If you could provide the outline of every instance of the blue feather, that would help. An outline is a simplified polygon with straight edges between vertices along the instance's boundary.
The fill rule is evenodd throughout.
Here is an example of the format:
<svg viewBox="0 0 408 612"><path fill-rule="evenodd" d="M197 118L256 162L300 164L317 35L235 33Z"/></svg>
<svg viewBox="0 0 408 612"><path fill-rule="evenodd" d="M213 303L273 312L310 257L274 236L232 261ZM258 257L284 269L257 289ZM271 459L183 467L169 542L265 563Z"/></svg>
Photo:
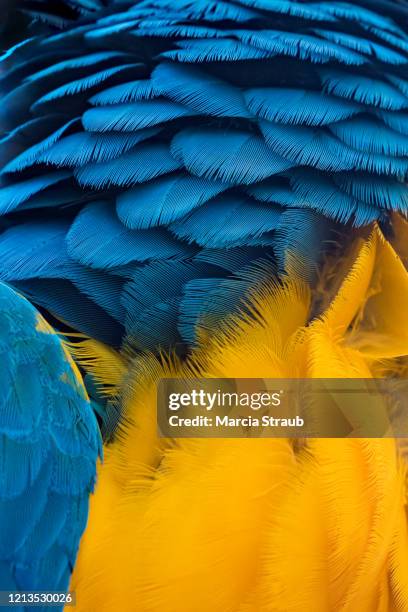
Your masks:
<svg viewBox="0 0 408 612"><path fill-rule="evenodd" d="M178 238L193 242L207 248L228 248L233 246L246 245L251 238L256 238L278 227L281 211L280 207L258 203L232 194L220 196L210 201L206 206L202 207L170 226L171 230Z"/></svg>
<svg viewBox="0 0 408 612"><path fill-rule="evenodd" d="M345 73L334 70L320 72L322 83L326 92L332 95L350 100L369 106L373 106L388 110L399 110L404 108L408 108L408 99L396 88L382 80L371 78L361 75L357 75Z"/></svg>
<svg viewBox="0 0 408 612"><path fill-rule="evenodd" d="M281 270L298 276L310 282L314 277L317 271L317 266L322 257L325 241L329 240L331 227L326 220L312 210L304 208L302 209L288 208L282 214L279 228L276 233L275 249L278 262Z"/></svg>
<svg viewBox="0 0 408 612"><path fill-rule="evenodd" d="M228 33L224 33L219 30L205 26L180 24L174 21L162 22L149 21L151 22L144 22L139 24L139 29L131 30L130 35L136 38L183 38L202 39L221 38L228 37Z"/></svg>
<svg viewBox="0 0 408 612"><path fill-rule="evenodd" d="M181 259L151 262L135 271L130 281L125 287L122 298L122 303L126 310L126 327L128 336L127 341L134 347L139 348L148 347L153 351L158 346L169 346L182 342L177 330L180 300L185 284L198 277L211 273L223 276L224 272L205 261L197 261ZM163 278L171 278L171 285L163 284Z"/></svg>
<svg viewBox="0 0 408 612"><path fill-rule="evenodd" d="M69 27L70 23L69 19L66 19L58 15L51 13L41 11L37 10L31 10L25 9L25 13L29 16L31 21L34 23L38 23L44 24L50 28L61 29Z"/></svg>
<svg viewBox="0 0 408 612"><path fill-rule="evenodd" d="M151 100L147 101L140 101L129 104L93 108L85 112L83 116L83 124L85 129L89 131L105 132L108 131L132 131L153 126L183 117L195 115L194 111L173 102L161 100Z"/></svg>
<svg viewBox="0 0 408 612"><path fill-rule="evenodd" d="M297 169L291 176L290 183L297 199L289 206L305 207L310 208L336 221L347 223L353 220L359 210L367 208L368 204L360 201L356 197L341 190L334 182L332 177L326 174L304 169ZM379 212L374 207L370 207L371 213L367 221L367 214L359 215L355 222L356 225L367 223L375 219Z"/></svg>
<svg viewBox="0 0 408 612"><path fill-rule="evenodd" d="M177 333L177 325L182 333L188 326L188 333L183 338L194 339L196 318L191 324L191 310L182 307L186 301L184 297L192 281L201 285L204 279L210 275L213 285L218 286L218 279L224 279L226 275L238 270L261 255L260 250L244 248L234 248L227 250L203 250L192 260L180 260L151 262L135 271L130 282L126 286L121 300L127 312L126 325L129 336L128 341L134 346L141 348L148 346L153 350L158 346L174 344L182 340ZM204 311L208 308L215 311L216 295L196 293L195 304ZM232 310L233 304L232 286L226 282L222 287L221 295L224 302L224 315ZM237 300L242 299L243 281L235 286ZM163 283L163 277L168 277L173 280L170 285Z"/></svg>
<svg viewBox="0 0 408 612"><path fill-rule="evenodd" d="M44 462L40 471L36 479L35 479L25 487L24 494L14 497L8 497L8 491L3 489L0 501L0 520L2 525L7 525L7 529L3 530L2 537L0 541L0 559L15 559L18 549L24 546L25 541L29 535L35 528L36 523L39 521L46 507L48 492L50 485L52 466L49 462ZM32 503L26 503L28 499Z"/></svg>
<svg viewBox="0 0 408 612"><path fill-rule="evenodd" d="M182 131L174 137L171 146L171 151L175 158L181 161L190 173L198 176L219 180L234 184L249 184L289 169L293 164L272 152L259 137L248 132L235 130L230 130L224 133L218 130L210 129L192 129Z"/></svg>
<svg viewBox="0 0 408 612"><path fill-rule="evenodd" d="M408 113L400 112L396 112L378 111L378 115L384 122L388 126L394 130L404 135L408 135Z"/></svg>
<svg viewBox="0 0 408 612"><path fill-rule="evenodd" d="M2 173L12 173L19 172L35 164L39 159L42 153L46 151L74 126L78 121L76 118L66 123L60 128L44 139L25 150L11 161L2 169Z"/></svg>
<svg viewBox="0 0 408 612"><path fill-rule="evenodd" d="M320 128L284 126L267 122L261 122L261 129L265 137L265 141L275 152L300 166L308 166L323 170L334 172L345 170L366 170L373 173L384 174L391 174L397 176L405 176L408 171L408 159L398 158L387 155L375 154L358 151L349 147L339 140Z"/></svg>
<svg viewBox="0 0 408 612"><path fill-rule="evenodd" d="M123 325L124 323L125 313L120 301L125 279L98 270L94 270L81 265L71 263L67 275L71 281L83 294L87 296L97 304L113 318Z"/></svg>
<svg viewBox="0 0 408 612"><path fill-rule="evenodd" d="M180 41L177 45L180 49L162 52L161 57L170 59L174 61L192 63L197 63L262 59L271 56L271 53L257 49L248 45L243 44L238 41L230 39L212 40L202 40Z"/></svg>
<svg viewBox="0 0 408 612"><path fill-rule="evenodd" d="M408 54L408 41L404 35L401 38L401 35L396 35L388 31L381 28L375 27L362 23L361 25L366 28L369 32L373 34L387 43L391 46L400 50ZM392 5L395 7L395 4Z"/></svg>
<svg viewBox="0 0 408 612"><path fill-rule="evenodd" d="M316 34L329 41L362 54L369 55L369 56L373 55L373 42L360 36L350 34L342 31L332 30L327 30L318 28L314 30Z"/></svg>
<svg viewBox="0 0 408 612"><path fill-rule="evenodd" d="M75 206L83 204L93 199L92 195L80 191L80 189L69 184L65 184L62 191L57 184L55 187L52 187L31 197L18 207L19 211L28 211L33 209L50 208L56 208L70 206Z"/></svg>
<svg viewBox="0 0 408 612"><path fill-rule="evenodd" d="M116 185L122 187L127 187L153 179L157 177L174 171L180 168L183 164L170 155L167 145L155 144L138 147L131 151L122 155L118 158L110 161L97 164L90 164L76 170L75 175L80 185L85 186L89 186L98 189Z"/></svg>
<svg viewBox="0 0 408 612"><path fill-rule="evenodd" d="M163 302L156 304L140 312L129 311L129 316L126 326L126 346L130 346L134 350L146 350L155 351L166 348L175 346L182 342L177 329L177 322L179 306L179 298L169 299Z"/></svg>
<svg viewBox="0 0 408 612"><path fill-rule="evenodd" d="M245 44L266 52L270 55L281 55L291 57L318 64L324 64L335 60L346 65L353 65L358 66L363 64L368 60L354 51L343 48L335 44L304 33L301 37L298 33L287 32L276 30L264 30L260 32L246 31L238 31L237 35L241 41Z"/></svg>
<svg viewBox="0 0 408 612"><path fill-rule="evenodd" d="M144 17L148 17L152 15L152 10L140 8L140 4L135 5L130 5L129 8L124 5L122 7L118 7L118 12L110 12L104 16L100 12L97 16L95 23L96 27L102 27L136 20L137 22Z"/></svg>
<svg viewBox="0 0 408 612"><path fill-rule="evenodd" d="M194 257L193 262L204 263L210 266L211 277L217 276L213 273L218 267L225 273L232 273L236 272L247 265L265 255L265 249L260 248L245 246L243 247L235 247L227 249L202 249Z"/></svg>
<svg viewBox="0 0 408 612"><path fill-rule="evenodd" d="M348 120L336 123L330 126L330 131L346 144L351 147L366 152L394 156L408 156L408 128L406 136L386 127L383 123L370 116L359 116Z"/></svg>
<svg viewBox="0 0 408 612"><path fill-rule="evenodd" d="M29 536L20 552L20 561L22 565L31 565L31 568L37 562L42 560L42 558L46 557L50 549L55 543L63 528L68 514L67 507L67 499L65 495L59 495L50 491L48 498L48 502L36 528ZM31 579L35 579L33 575Z"/></svg>
<svg viewBox="0 0 408 612"><path fill-rule="evenodd" d="M248 283L239 282L235 294L231 289L232 282L221 278L214 278L206 276L205 278L198 278L186 283L180 303L179 310L178 330L183 341L188 345L194 346L197 340L197 332L204 330L212 334L220 322L220 318L233 314L234 308L238 306L248 288ZM220 307L221 300L221 317L218 312ZM233 299L238 297L237 302Z"/></svg>
<svg viewBox="0 0 408 612"><path fill-rule="evenodd" d="M109 37L117 37L122 35L134 27L137 26L138 20L130 18L128 21L123 22L105 26L101 27L94 27L85 33L84 38L92 42L102 39L106 41Z"/></svg>
<svg viewBox="0 0 408 612"><path fill-rule="evenodd" d="M390 74L388 74L387 77L388 81L394 85L407 97L408 97L408 82L406 79L402 79L401 77Z"/></svg>
<svg viewBox="0 0 408 612"><path fill-rule="evenodd" d="M309 166L328 171L350 170L355 167L355 157L350 149L328 133L324 129L299 126L291 126L262 121L260 125L266 143L276 153L300 166Z"/></svg>
<svg viewBox="0 0 408 612"><path fill-rule="evenodd" d="M70 167L81 166L90 162L95 163L111 161L134 147L139 143L156 135L160 131L152 127L151 129L141 130L135 133L99 133L81 132L67 136L52 146L38 157L38 161L44 163L61 167Z"/></svg>
<svg viewBox="0 0 408 612"><path fill-rule="evenodd" d="M16 183L0 188L0 214L5 214L14 210L20 205L26 201L32 196L57 183L59 183L70 176L69 173L61 171L61 172L50 173L42 176L37 177L18 183Z"/></svg>
<svg viewBox="0 0 408 612"><path fill-rule="evenodd" d="M61 32L51 34L47 37L41 39L40 43L40 49L47 50L55 49L61 46L73 46L74 49L76 43L82 43L85 34L93 29L94 25L92 22L84 25L80 25L72 27Z"/></svg>
<svg viewBox="0 0 408 612"><path fill-rule="evenodd" d="M142 100L147 100L152 99L160 95L156 90L152 81L150 80L137 80L135 81L127 82L107 88L93 96L89 101L93 106L107 106L117 104L125 104Z"/></svg>
<svg viewBox="0 0 408 612"><path fill-rule="evenodd" d="M29 147L48 135L61 126L61 115L50 113L50 114L32 119L26 122L21 123L8 133L4 134L0 141L0 149L2 158L8 161L14 157L16 151ZM5 165L6 161L1 164Z"/></svg>
<svg viewBox="0 0 408 612"><path fill-rule="evenodd" d="M337 21L327 11L323 10L320 2L316 5L309 6L303 3L290 0L239 0L242 4L269 12L296 17L307 20L320 21Z"/></svg>
<svg viewBox="0 0 408 612"><path fill-rule="evenodd" d="M31 566L31 571L36 566L37 572L32 572L32 576L24 575L24 579L26 583L30 580L30 588L33 585L37 586L36 582L41 575L40 582L40 586L44 579L39 564L43 558L47 556L51 548L55 545L60 534L65 524L68 512L67 507L67 497L50 491L47 504L35 530L30 534L20 552L20 562L22 566ZM23 571L17 571L20 581L23 577Z"/></svg>
<svg viewBox="0 0 408 612"><path fill-rule="evenodd" d="M108 203L93 203L88 205L79 213L68 234L67 238L68 252L71 257L78 262L96 269L108 269L134 262L142 262L154 259L164 259L188 254L190 250L174 240L166 231L154 229L135 232L127 229L118 219Z"/></svg>
<svg viewBox="0 0 408 612"><path fill-rule="evenodd" d="M341 173L333 175L333 181L342 191L367 204L388 210L397 210L405 214L408 212L408 192L404 183L391 178L369 176L359 173Z"/></svg>
<svg viewBox="0 0 408 612"><path fill-rule="evenodd" d="M9 282L34 278L55 278L64 277L68 268L68 263L65 244L65 237L70 226L67 222L55 220L44 222L38 220L12 226L0 235L0 278Z"/></svg>
<svg viewBox="0 0 408 612"><path fill-rule="evenodd" d="M27 122L31 118L30 109L30 101L35 99L44 94L45 86L40 84L23 81L23 83L5 93L4 90L1 99L2 103L0 107L0 120L2 128L2 132L11 130L23 122Z"/></svg>
<svg viewBox="0 0 408 612"><path fill-rule="evenodd" d="M197 332L204 330L211 334L224 320L238 309L242 312L245 307L245 296L250 295L267 278L274 278L276 274L276 267L269 258L267 252L263 250L263 257L259 256L252 259L250 264L245 264L236 270L234 275L228 278L219 278L211 276L207 273L206 277L194 279L185 284L179 307L180 312L178 323L178 327L181 337L187 345L194 345L197 339Z"/></svg>
<svg viewBox="0 0 408 612"><path fill-rule="evenodd" d="M81 71L83 69L90 69L94 70L95 67L117 60L123 62L131 58L125 53L117 51L101 51L72 58L59 62L53 64L27 77L27 82L33 82L52 77L53 78L62 73L65 77L73 72Z"/></svg>
<svg viewBox="0 0 408 612"><path fill-rule="evenodd" d="M148 182L122 194L117 199L117 213L122 222L130 229L144 229L161 225L165 226L184 216L195 208L227 189L227 184L196 177L183 173L174 174Z"/></svg>
<svg viewBox="0 0 408 612"><path fill-rule="evenodd" d="M268 120L286 124L315 126L329 124L350 117L360 111L359 106L352 102L325 95L319 92L296 89L274 88L261 88L257 89L250 89L245 92L245 97L249 110L255 114Z"/></svg>
<svg viewBox="0 0 408 612"><path fill-rule="evenodd" d="M173 0L161 0L160 7L166 16L168 15L168 10L172 11L176 11L176 16L184 20L191 20L216 21L231 20L238 23L245 22L259 17L258 13L245 7L218 0L196 0L192 3L191 0L179 0L176 2Z"/></svg>
<svg viewBox="0 0 408 612"><path fill-rule="evenodd" d="M50 443L48 439L43 441L44 446L39 451L38 446L38 439L34 439L31 443L30 438L23 441L13 439L4 434L0 434L0 482L3 490L8 491L8 495L12 498L22 495L27 487L38 477L39 472L48 456ZM12 385L18 383L27 385L31 388L31 375L29 369L26 367L24 379L14 378L7 382ZM11 401L8 397L5 401ZM33 400L37 399L35 394ZM2 354L2 362L4 358Z"/></svg>
<svg viewBox="0 0 408 612"><path fill-rule="evenodd" d="M382 216L374 206L360 202L358 202L356 207L353 212L353 216L352 220L353 226L358 227L371 224L375 221L381 220Z"/></svg>
<svg viewBox="0 0 408 612"><path fill-rule="evenodd" d="M65 449L65 452L59 460L55 462L51 484L52 490L57 493L64 495L80 495L82 492L83 483L91 481L95 473L95 467L92 461L82 457L70 456L66 454L68 449ZM67 429L60 433L62 434L59 440L63 441L65 446L67 441ZM54 432L57 445L59 441Z"/></svg>
<svg viewBox="0 0 408 612"><path fill-rule="evenodd" d="M13 46L0 55L0 63L6 62L8 60L15 59L22 54L22 58L24 58L27 51L37 45L38 41L35 37L31 37L17 43Z"/></svg>
<svg viewBox="0 0 408 612"><path fill-rule="evenodd" d="M341 19L357 23L389 30L396 33L400 32L400 30L392 20L387 17L381 16L374 12L353 4L344 2L319 2L319 10L326 14L331 15L337 19Z"/></svg>
<svg viewBox="0 0 408 612"><path fill-rule="evenodd" d="M199 114L219 116L250 118L241 92L236 88L194 67L166 63L168 64L159 64L153 72L152 79L154 89L175 102L188 106Z"/></svg>
<svg viewBox="0 0 408 612"><path fill-rule="evenodd" d="M20 350L25 357L25 362L15 362L6 354L10 347L6 345L10 340L10 335L14 325L7 320L2 322L2 362L6 364L1 375L2 382L5 386L1 393L1 400L4 407L0 428L1 434L5 436L11 435L14 440L24 442L29 438L29 444L38 440L38 432L42 429L44 416L43 411L39 410L37 414L33 414L30 408L33 405L44 406L47 398L45 391L39 383L39 372L35 372L27 361L34 358L33 347L28 347L24 352L24 336L14 341L14 350ZM6 488L6 482L3 482L2 493L5 497L13 497L18 483L12 482L8 483L11 488Z"/></svg>
<svg viewBox="0 0 408 612"><path fill-rule="evenodd" d="M293 192L288 183L287 179L283 180L281 177L277 177L252 185L247 188L247 193L252 197L264 203L276 203L282 206L299 206L299 197Z"/></svg>
<svg viewBox="0 0 408 612"><path fill-rule="evenodd" d="M336 44L378 59L383 62L398 65L404 64L408 63L408 58L392 49L371 41L355 36L341 32L322 30L315 31L320 35Z"/></svg>
<svg viewBox="0 0 408 612"><path fill-rule="evenodd" d="M15 590L22 591L34 588L41 590L66 590L87 516L88 497L94 487L97 457L101 450L98 427L82 384L72 370L72 365L56 334L43 328L39 315L29 303L1 282L0 287L0 310L2 377L7 373L11 380L6 387L1 386L0 445L0 521L4 527L0 543L0 580L3 589L8 584ZM66 451L74 440L75 454L61 452L57 442L59 421L71 417L71 427L65 430L64 447ZM76 472L76 487L67 481L63 496L55 495L56 476L63 470L68 474ZM70 530L66 530L66 519L71 517ZM9 575L4 569L5 560L10 568Z"/></svg>
<svg viewBox="0 0 408 612"><path fill-rule="evenodd" d="M56 100L61 99L78 94L84 93L108 81L112 78L127 72L131 73L134 66L133 64L126 64L106 69L65 84L49 92L38 99L31 107L34 112L36 112L44 105L52 103Z"/></svg>
<svg viewBox="0 0 408 612"><path fill-rule="evenodd" d="M116 347L120 345L125 329L92 300L79 291L70 281L63 279L29 279L21 281L14 281L13 286L35 304L44 308L74 329L83 333L106 344Z"/></svg>
<svg viewBox="0 0 408 612"><path fill-rule="evenodd" d="M127 321L133 321L141 311L152 307L157 304L165 303L167 299L172 299L181 295L184 284L190 280L204 274L212 267L205 262L195 262L191 260L179 259L171 260L153 261L141 266L133 273L131 278L124 288L122 299L122 303L127 313ZM168 285L163 282L163 278L171 278L171 283Z"/></svg>

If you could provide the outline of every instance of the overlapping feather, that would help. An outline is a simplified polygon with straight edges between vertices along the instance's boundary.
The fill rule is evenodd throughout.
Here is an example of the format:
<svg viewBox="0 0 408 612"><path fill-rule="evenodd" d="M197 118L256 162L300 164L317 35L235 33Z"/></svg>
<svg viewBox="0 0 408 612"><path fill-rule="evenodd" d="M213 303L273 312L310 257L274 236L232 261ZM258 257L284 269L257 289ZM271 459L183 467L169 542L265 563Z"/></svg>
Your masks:
<svg viewBox="0 0 408 612"><path fill-rule="evenodd" d="M171 355L133 357L127 376L110 378L106 366L112 360L84 345L83 354L94 376L104 375L120 392L123 418L116 441L109 447L91 510L91 521L82 544L72 584L78 594L79 610L94 608L109 611L118 603L125 612L136 607L142 612L242 611L355 610L403 610L408 604L407 580L404 572L407 562L406 477L394 439L308 440L299 445L283 439L159 439L156 424L156 384L161 377L267 377L371 377L398 372L408 354L407 311L399 306L408 302L408 273L396 251L375 226L369 235L361 236L343 257L327 258L316 293L294 276L278 287L270 278L248 298L249 311L228 319L216 334L202 333L199 347L184 362ZM406 222L394 218L395 244L402 246L404 258Z"/></svg>
<svg viewBox="0 0 408 612"><path fill-rule="evenodd" d="M30 265L30 249L21 243L15 269L27 271L25 281L8 270L7 281L26 284L18 288L66 322L68 306L61 306L62 299L73 301L68 322L79 331L97 328L97 322L115 319L115 343L137 331L150 348L162 333L175 344L192 337L187 320L194 321L207 290L213 298L204 301L210 317L218 318L220 303L239 303L234 275L241 270L205 265L173 295L170 276L161 278L171 298L165 306L160 300L143 313L134 312L125 287L136 270L147 262L172 260L181 278L186 265L196 270L194 258L201 255L204 263L214 251L241 248L253 253L253 265L272 259L278 274L283 274L295 249L296 270L310 280L327 245L375 219L384 222L392 209L407 213L408 93L406 71L408 60L408 3L382 0L345 2L297 2L293 0L239 0L232 2L169 0L86 2L72 0L68 21L57 31L52 25L5 54L1 84L4 136L0 144L1 167L0 212L7 217L0 239L0 260L8 261L9 226L33 227L55 217L66 225L67 256L70 274L51 267L52 293L42 278L50 256L43 250ZM96 337L106 337L106 329L100 328ZM114 297L102 298L102 287ZM105 211L101 223L101 200Z"/></svg>
<svg viewBox="0 0 408 612"><path fill-rule="evenodd" d="M86 524L88 511L88 498L94 487L98 455L101 451L99 429L79 372L59 338L30 303L2 282L0 288L0 348L2 364L0 377L1 387L0 438L1 455L0 464L0 519L3 526L0 542L0 588L16 591L66 591L75 560L80 539Z"/></svg>

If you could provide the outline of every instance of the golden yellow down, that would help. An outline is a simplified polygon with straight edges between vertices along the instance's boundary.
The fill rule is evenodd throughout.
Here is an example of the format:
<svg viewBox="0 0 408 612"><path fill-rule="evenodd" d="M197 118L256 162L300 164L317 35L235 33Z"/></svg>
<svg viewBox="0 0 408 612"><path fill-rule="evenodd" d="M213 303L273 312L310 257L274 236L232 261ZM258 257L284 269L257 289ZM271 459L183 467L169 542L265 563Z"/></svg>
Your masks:
<svg viewBox="0 0 408 612"><path fill-rule="evenodd" d="M225 440L217 439L167 441L156 438L156 381L164 376L265 377L369 377L404 371L408 349L408 274L400 258L375 226L370 237L360 238L343 264L344 274L336 292L326 290L325 281L333 276L329 263L320 280L322 312L313 318L311 293L307 286L290 278L283 286L267 285L252 300L252 316L234 318L214 337L205 339L185 364L174 358L135 357L121 385L125 418L115 442L105 450L105 456L72 583L77 595L77 612L295 612L374 612L408 610L408 544L404 469L395 441L388 439L310 440L301 445L288 440L266 439ZM120 369L111 353L98 356L96 348L92 371L109 379L110 363L116 374ZM405 223L399 219L395 224L398 231L408 233ZM396 249L406 244L396 235Z"/></svg>

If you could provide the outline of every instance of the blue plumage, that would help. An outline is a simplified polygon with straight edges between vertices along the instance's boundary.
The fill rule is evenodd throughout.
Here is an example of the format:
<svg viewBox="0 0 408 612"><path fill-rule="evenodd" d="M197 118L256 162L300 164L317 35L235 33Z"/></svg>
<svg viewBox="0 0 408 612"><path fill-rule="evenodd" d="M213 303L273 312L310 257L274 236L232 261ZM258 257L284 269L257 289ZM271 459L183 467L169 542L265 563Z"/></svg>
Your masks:
<svg viewBox="0 0 408 612"><path fill-rule="evenodd" d="M33 196L53 185L64 180L64 179L69 178L69 174L64 172L56 172L45 175L28 179L14 184L6 185L0 189L0 214L5 214L14 210L22 204L29 200Z"/></svg>
<svg viewBox="0 0 408 612"><path fill-rule="evenodd" d="M57 17L2 57L0 114L5 127L0 146L0 211L5 222L0 235L0 275L72 328L118 346L125 340L140 348L193 343L197 321L209 326L238 305L251 285L249 269L258 283L267 274L284 275L289 263L310 280L328 243L373 221L384 222L392 209L407 214L408 136L408 2L404 0L356 0L352 2L309 0L63 0L54 9L40 1L42 14Z"/></svg>
<svg viewBox="0 0 408 612"><path fill-rule="evenodd" d="M2 527L0 538L0 589L14 591L36 590L49 591L66 591L76 556L80 538L85 527L88 510L88 498L93 489L96 472L96 461L101 451L98 427L79 374L59 338L30 304L4 283L0 283L0 347L2 367L0 373L0 521Z"/></svg>
<svg viewBox="0 0 408 612"><path fill-rule="evenodd" d="M278 174L287 170L293 166L291 162L267 147L263 139L249 131L239 130L230 130L221 138L218 130L190 128L179 132L171 142L171 152L174 158L181 162L190 173L197 176L218 180L231 185L244 185L258 182L272 175Z"/></svg>
<svg viewBox="0 0 408 612"><path fill-rule="evenodd" d="M130 229L145 229L158 226L166 226L175 221L184 217L196 208L228 189L228 184L190 175L184 172L170 174L148 182L129 190L117 197L117 215L124 225Z"/></svg>
<svg viewBox="0 0 408 612"><path fill-rule="evenodd" d="M76 261L95 269L112 269L134 262L143 262L153 259L167 259L179 256L186 256L190 251L189 247L175 240L166 230L158 229L152 229L136 234L129 230L121 223L108 203L100 202L90 204L81 211L71 228L67 236L67 242L68 254Z"/></svg>

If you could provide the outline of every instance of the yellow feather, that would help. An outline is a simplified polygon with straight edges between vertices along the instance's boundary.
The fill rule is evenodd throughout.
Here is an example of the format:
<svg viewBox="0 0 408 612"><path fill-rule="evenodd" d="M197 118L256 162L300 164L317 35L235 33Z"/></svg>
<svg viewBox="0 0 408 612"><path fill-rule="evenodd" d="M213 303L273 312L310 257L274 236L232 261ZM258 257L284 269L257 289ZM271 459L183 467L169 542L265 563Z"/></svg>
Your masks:
<svg viewBox="0 0 408 612"><path fill-rule="evenodd" d="M114 396L123 379L127 371L127 364L125 358L112 348L94 339L86 339L77 343L69 342L65 342L65 345L76 362L82 366L86 372L91 374L98 385L101 393L107 397Z"/></svg>
<svg viewBox="0 0 408 612"><path fill-rule="evenodd" d="M228 439L166 440L158 437L156 423L156 384L162 377L374 377L387 361L388 371L398 371L398 356L408 355L408 313L398 300L408 300L408 275L392 247L384 239L377 227L366 239L359 238L357 255L353 257L347 274L328 308L312 321L311 291L303 282L292 277L279 286L267 282L249 302L250 314L232 317L214 336L203 334L201 346L182 362L173 356L136 356L121 384L123 418L116 440L106 449L88 525L71 585L77 593L77 611L162 612L390 612L408 610L408 537L405 512L405 477L394 440L309 440L300 447L287 439ZM380 334L384 342L376 343Z"/></svg>

